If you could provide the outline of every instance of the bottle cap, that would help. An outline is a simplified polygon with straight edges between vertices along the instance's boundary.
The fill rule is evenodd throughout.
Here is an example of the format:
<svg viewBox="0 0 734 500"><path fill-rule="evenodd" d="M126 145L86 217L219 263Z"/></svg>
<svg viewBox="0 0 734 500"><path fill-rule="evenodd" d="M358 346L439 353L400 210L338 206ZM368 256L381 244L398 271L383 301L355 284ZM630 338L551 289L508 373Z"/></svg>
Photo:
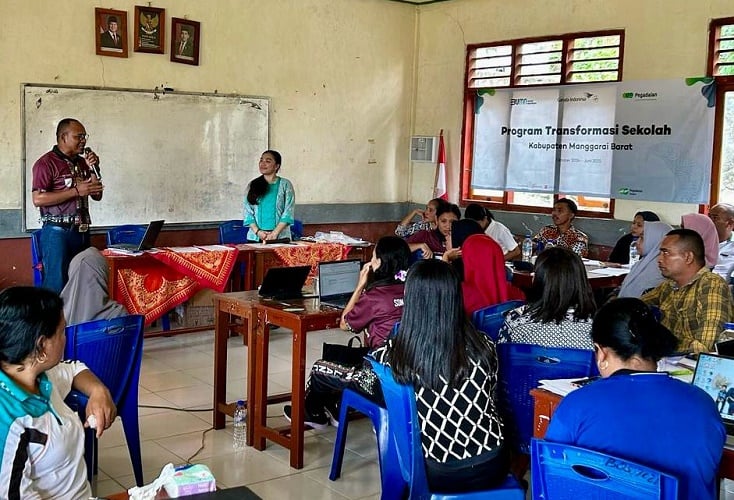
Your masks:
<svg viewBox="0 0 734 500"><path fill-rule="evenodd" d="M243 406L245 405L244 400L238 400L237 402L237 406Z"/></svg>
<svg viewBox="0 0 734 500"><path fill-rule="evenodd" d="M726 322L728 323L724 323L724 329L729 330L734 330L734 323L730 322Z"/></svg>

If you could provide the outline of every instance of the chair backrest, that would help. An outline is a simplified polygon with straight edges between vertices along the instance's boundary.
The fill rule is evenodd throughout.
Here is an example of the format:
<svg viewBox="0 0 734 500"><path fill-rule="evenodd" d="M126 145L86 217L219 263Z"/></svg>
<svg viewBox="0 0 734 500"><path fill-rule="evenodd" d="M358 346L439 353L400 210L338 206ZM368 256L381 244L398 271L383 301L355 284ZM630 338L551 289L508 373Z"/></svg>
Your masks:
<svg viewBox="0 0 734 500"><path fill-rule="evenodd" d="M116 227L107 231L107 246L124 243L125 244L131 244L138 245L142 241L148 225L142 225L130 224Z"/></svg>
<svg viewBox="0 0 734 500"><path fill-rule="evenodd" d="M43 277L43 263L41 243L41 229L31 231L31 251L33 275L33 284L38 287L42 285Z"/></svg>
<svg viewBox="0 0 734 500"><path fill-rule="evenodd" d="M533 435L533 419L534 401L529 392L538 386L539 380L584 377L598 375L593 350L565 348L549 348L531 344L509 343L501 343L496 345L499 363L498 386L498 400L503 419L508 440L516 451L527 454L530 452L530 440Z"/></svg>
<svg viewBox="0 0 734 500"><path fill-rule="evenodd" d="M533 499L575 498L579 499L602 498L611 500L634 499L639 500L678 499L678 479L670 475L633 462L603 453L561 443L554 443L533 439L531 445L531 471Z"/></svg>
<svg viewBox="0 0 734 500"><path fill-rule="evenodd" d="M303 232L304 230L302 221L296 219L290 228L291 236L293 240L299 239L303 237Z"/></svg>
<svg viewBox="0 0 734 500"><path fill-rule="evenodd" d="M116 318L98 320L67 326L66 333L65 359L82 361L108 388L115 403L119 404L131 387L137 389L142 356L144 315L129 315Z"/></svg>
<svg viewBox="0 0 734 500"><path fill-rule="evenodd" d="M247 242L247 236L248 228L243 225L243 220L232 220L221 223L219 226L219 244L226 244L243 243Z"/></svg>
<svg viewBox="0 0 734 500"><path fill-rule="evenodd" d="M410 491L410 499L426 498L430 497L420 439L420 430L417 413L414 388L406 385L398 384L395 380L389 367L380 363L373 359L367 358L370 362L373 370L378 377L385 402L388 418L389 446L395 446L395 452L391 457L397 457L398 464L380 464L380 467L399 469L404 482L402 488L406 491ZM397 491L401 485L395 485L393 490ZM394 494L397 499L403 495Z"/></svg>
<svg viewBox="0 0 734 500"><path fill-rule="evenodd" d="M476 329L485 333L492 341L496 341L500 330L504 322L505 313L510 310L517 308L524 304L524 301L518 300L514 300L490 306L475 311L472 315L472 322Z"/></svg>

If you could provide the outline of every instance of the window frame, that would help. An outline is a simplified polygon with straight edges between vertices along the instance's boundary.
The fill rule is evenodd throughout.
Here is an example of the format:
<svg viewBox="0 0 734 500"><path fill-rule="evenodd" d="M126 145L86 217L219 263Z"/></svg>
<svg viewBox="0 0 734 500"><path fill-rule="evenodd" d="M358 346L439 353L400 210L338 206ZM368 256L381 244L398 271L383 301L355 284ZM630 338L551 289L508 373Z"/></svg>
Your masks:
<svg viewBox="0 0 734 500"><path fill-rule="evenodd" d="M734 25L734 17L712 19L709 26L709 48L707 58L707 75L715 77L716 85L716 103L711 178L710 207L719 202L723 137L724 117L725 108L724 104L725 94L729 92L734 92L734 75L714 75L715 63L718 48L717 43L719 29L725 25Z"/></svg>
<svg viewBox="0 0 734 500"><path fill-rule="evenodd" d="M610 36L619 36L618 76L617 80L605 80L604 82L622 81L623 75L625 36L625 29L613 29L589 32L577 32L558 35L515 39L489 43L469 44L466 49L465 73L463 82L464 88L464 104L462 126L462 141L460 181L460 201L463 206L469 203L480 203L492 209L520 212L547 213L552 212L552 206L546 207L516 204L512 203L513 191L503 191L503 198L471 195L471 177L473 161L474 121L474 108L477 91L482 87L469 87L469 79L471 71L472 53L478 48L511 45L510 85L496 88L531 88L564 85L588 85L596 82L568 82L569 77L580 72L569 71L573 62L569 57L576 49L572 48L574 40L584 38ZM520 85L518 70L522 56L517 49L524 44L562 40L561 79L560 83L548 83ZM610 219L614 217L615 199L610 197L609 208L604 212L579 209L577 216ZM563 196L553 192L553 203Z"/></svg>

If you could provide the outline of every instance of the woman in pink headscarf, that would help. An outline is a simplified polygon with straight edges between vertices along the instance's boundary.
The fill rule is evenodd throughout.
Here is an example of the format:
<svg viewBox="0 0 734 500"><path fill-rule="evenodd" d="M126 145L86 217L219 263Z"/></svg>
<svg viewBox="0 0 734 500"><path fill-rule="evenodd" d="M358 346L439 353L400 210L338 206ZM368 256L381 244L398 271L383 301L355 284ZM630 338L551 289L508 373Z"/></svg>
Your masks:
<svg viewBox="0 0 734 500"><path fill-rule="evenodd" d="M696 213L682 215L681 222L681 226L687 229L691 229L697 232L703 239L705 250L705 259L707 267L712 268L717 264L719 251L719 240L715 225L708 216Z"/></svg>
<svg viewBox="0 0 734 500"><path fill-rule="evenodd" d="M464 280L462 284L465 311L469 316L478 309L515 299L524 299L522 292L512 286L507 282L504 262L504 257L501 247L489 237L483 234L475 234L466 239L461 248L464 271Z"/></svg>

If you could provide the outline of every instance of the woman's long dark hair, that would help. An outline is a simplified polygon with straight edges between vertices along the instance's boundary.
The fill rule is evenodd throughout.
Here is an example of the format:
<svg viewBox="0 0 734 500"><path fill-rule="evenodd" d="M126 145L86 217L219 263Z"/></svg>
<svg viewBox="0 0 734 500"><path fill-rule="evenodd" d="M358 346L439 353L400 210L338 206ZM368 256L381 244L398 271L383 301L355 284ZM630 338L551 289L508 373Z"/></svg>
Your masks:
<svg viewBox="0 0 734 500"><path fill-rule="evenodd" d="M470 375L472 359L489 369L496 368L496 358L486 339L474 328L465 315L459 277L450 265L442 261L430 259L417 262L409 270L405 288L404 307L401 323L388 357L397 381L404 384L414 384L420 380L420 384L438 392L447 382L455 388Z"/></svg>
<svg viewBox="0 0 734 500"><path fill-rule="evenodd" d="M534 321L545 323L555 322L559 324L563 321L569 308L574 308L574 318L579 320L592 318L596 310L596 306L593 295L593 291L588 281L584 265L580 257L569 249L562 247L552 247L540 253L535 264L535 274L531 289L528 294L528 311Z"/></svg>
<svg viewBox="0 0 734 500"><path fill-rule="evenodd" d="M260 199L267 191L268 187L268 183L263 174L252 180L249 185L247 196L247 200L249 204L254 205L258 204ZM282 159L280 153L274 150L266 150L260 155L269 154L274 158L276 165L280 166Z"/></svg>
<svg viewBox="0 0 734 500"><path fill-rule="evenodd" d="M410 249L406 241L402 238L394 236L381 237L377 243L375 249L375 256L381 260L379 268L371 272L369 281L365 289L368 290L375 287L389 285L403 282L395 277L399 271L407 271L411 255Z"/></svg>

